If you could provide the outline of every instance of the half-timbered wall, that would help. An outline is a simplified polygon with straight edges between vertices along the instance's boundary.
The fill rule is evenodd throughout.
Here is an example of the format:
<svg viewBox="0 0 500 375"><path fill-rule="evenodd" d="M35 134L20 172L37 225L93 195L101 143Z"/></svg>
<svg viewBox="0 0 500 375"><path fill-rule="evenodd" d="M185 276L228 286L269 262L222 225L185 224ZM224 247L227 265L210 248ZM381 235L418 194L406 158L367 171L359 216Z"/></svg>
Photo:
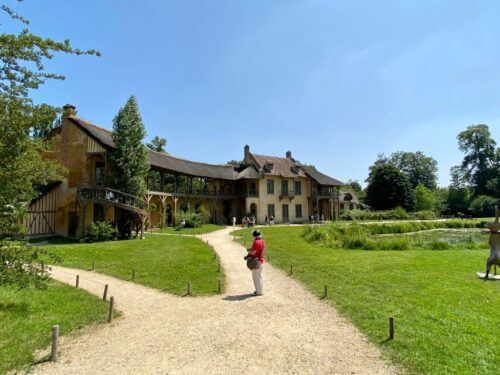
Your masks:
<svg viewBox="0 0 500 375"><path fill-rule="evenodd" d="M54 188L29 205L26 219L25 220L25 225L28 235L36 235L55 234L55 222L57 198L57 188Z"/></svg>

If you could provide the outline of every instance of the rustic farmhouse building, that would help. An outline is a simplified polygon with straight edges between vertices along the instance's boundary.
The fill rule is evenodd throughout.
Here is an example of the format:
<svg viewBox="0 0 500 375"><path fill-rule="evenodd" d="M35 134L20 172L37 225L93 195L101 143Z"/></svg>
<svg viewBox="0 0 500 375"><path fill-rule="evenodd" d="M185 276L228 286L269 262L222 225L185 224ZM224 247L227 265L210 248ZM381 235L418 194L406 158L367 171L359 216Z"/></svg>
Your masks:
<svg viewBox="0 0 500 375"><path fill-rule="evenodd" d="M90 223L104 220L119 221L121 212L133 213L143 224L147 219L152 226L173 225L177 212L202 208L209 213L213 223L228 224L234 216L240 222L245 215L254 216L257 223L264 223L266 218L272 215L277 223L283 222L290 223L308 221L310 215L318 215L329 221L337 218L340 210L339 197L341 182L318 171L312 166L303 165L292 157L292 153L287 151L285 157L268 156L253 154L249 146L245 146L242 163L238 166L218 165L196 162L174 157L164 152L148 151L150 170L148 181L148 191L146 197L134 197L108 187L106 182L108 173L107 154L115 148L111 132L69 113L75 113L73 106L67 104L61 125L52 132L60 137L55 158L66 167L68 172L65 180L45 187L40 197L29 206L26 225L29 235L54 234L76 236L82 235Z"/></svg>

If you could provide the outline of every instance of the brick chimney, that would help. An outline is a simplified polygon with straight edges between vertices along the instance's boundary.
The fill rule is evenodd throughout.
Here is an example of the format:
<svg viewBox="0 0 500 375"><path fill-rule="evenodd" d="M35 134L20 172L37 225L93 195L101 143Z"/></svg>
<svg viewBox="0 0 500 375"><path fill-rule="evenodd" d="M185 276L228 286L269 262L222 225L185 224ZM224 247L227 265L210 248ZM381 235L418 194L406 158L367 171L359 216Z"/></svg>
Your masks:
<svg viewBox="0 0 500 375"><path fill-rule="evenodd" d="M248 165L249 161L250 148L248 144L244 146L244 156L243 163Z"/></svg>
<svg viewBox="0 0 500 375"><path fill-rule="evenodd" d="M77 111L75 106L71 104L67 104L63 106L63 111L62 118L65 118L69 116L70 115L76 115Z"/></svg>
<svg viewBox="0 0 500 375"><path fill-rule="evenodd" d="M291 159L292 158L292 154L290 150L289 149L286 153L286 157L287 159Z"/></svg>

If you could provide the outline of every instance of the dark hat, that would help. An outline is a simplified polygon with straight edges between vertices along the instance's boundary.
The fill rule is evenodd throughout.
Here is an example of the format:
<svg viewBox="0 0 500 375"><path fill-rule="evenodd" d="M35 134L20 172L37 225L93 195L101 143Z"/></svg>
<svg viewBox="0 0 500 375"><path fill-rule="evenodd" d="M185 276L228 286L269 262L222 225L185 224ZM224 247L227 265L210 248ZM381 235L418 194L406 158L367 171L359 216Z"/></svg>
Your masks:
<svg viewBox="0 0 500 375"><path fill-rule="evenodd" d="M256 229L252 232L253 237L260 237L261 235L261 234L260 230Z"/></svg>

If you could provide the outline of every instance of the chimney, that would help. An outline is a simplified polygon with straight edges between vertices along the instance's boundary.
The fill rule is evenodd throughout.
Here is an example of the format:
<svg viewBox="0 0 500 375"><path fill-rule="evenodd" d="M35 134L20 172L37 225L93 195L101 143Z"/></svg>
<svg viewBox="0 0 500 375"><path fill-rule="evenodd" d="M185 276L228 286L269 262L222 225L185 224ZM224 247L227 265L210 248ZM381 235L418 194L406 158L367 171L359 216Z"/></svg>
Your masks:
<svg viewBox="0 0 500 375"><path fill-rule="evenodd" d="M289 149L286 153L286 157L287 159L291 159L292 158L292 154L290 150Z"/></svg>
<svg viewBox="0 0 500 375"><path fill-rule="evenodd" d="M243 162L244 164L248 164L249 156L250 152L250 148L248 144L244 146L244 157Z"/></svg>
<svg viewBox="0 0 500 375"><path fill-rule="evenodd" d="M63 106L63 109L62 118L65 118L69 116L70 115L76 115L77 111L75 106L71 104L67 104Z"/></svg>

